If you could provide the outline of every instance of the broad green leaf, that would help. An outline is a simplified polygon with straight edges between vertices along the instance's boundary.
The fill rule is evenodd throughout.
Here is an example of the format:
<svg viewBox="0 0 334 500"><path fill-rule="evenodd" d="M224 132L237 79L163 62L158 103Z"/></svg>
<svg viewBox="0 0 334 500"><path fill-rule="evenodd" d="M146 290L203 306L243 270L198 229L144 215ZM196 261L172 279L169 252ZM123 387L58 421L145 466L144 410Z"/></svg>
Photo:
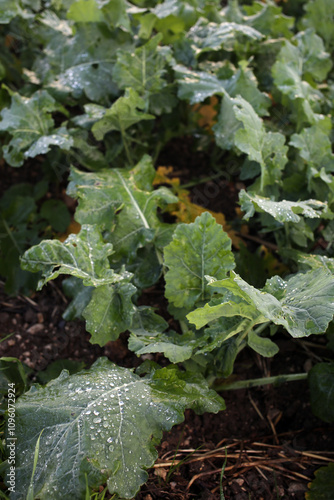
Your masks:
<svg viewBox="0 0 334 500"><path fill-rule="evenodd" d="M6 24L10 23L11 20L17 16L28 17L28 13L22 9L19 0L2 0L0 6L0 24Z"/></svg>
<svg viewBox="0 0 334 500"><path fill-rule="evenodd" d="M217 94L225 94L225 89L222 82L215 74L203 71L198 71L192 70L180 64L176 64L173 68L175 72L178 83L178 97L181 99L185 99L189 100L191 104L202 102L208 97Z"/></svg>
<svg viewBox="0 0 334 500"><path fill-rule="evenodd" d="M267 186L272 186L280 180L282 171L288 160L286 156L288 149L285 145L285 138L283 134L276 132L266 132L262 119L257 114L249 102L239 96L235 98L230 98L224 97L223 104L219 117L218 123L213 127L215 133L217 144L224 149L229 148L234 145L241 151L248 154L249 159L258 163L261 168L261 191Z"/></svg>
<svg viewBox="0 0 334 500"><path fill-rule="evenodd" d="M269 96L258 89L258 82L252 70L247 67L247 61L239 61L239 67L231 78L224 81L224 85L225 89L231 97L236 97L240 95L247 101L249 102L257 114L261 116L268 115L268 109L271 104Z"/></svg>
<svg viewBox="0 0 334 500"><path fill-rule="evenodd" d="M82 224L89 222L109 231L108 239L114 246L114 254L112 258L116 264L121 259L132 260L136 254L137 249L152 241L165 226L160 220L157 214L158 207L162 208L168 203L175 203L177 199L170 190L164 187L154 190L152 185L155 174L151 160L148 156L144 156L134 169L116 169L102 170L97 173L89 173L81 172L73 168L71 172L71 181L68 188L68 195L79 199L79 205L76 214L76 219Z"/></svg>
<svg viewBox="0 0 334 500"><path fill-rule="evenodd" d="M328 191L323 184L326 184L332 192L333 186L334 156L332 152L332 144L327 132L323 131L322 127L319 122L311 127L303 129L301 133L292 135L291 139L289 144L298 149L299 156L306 162L306 175L308 183L308 187L309 191L314 191L318 199L326 201L330 198ZM318 186L319 180L321 184Z"/></svg>
<svg viewBox="0 0 334 500"><path fill-rule="evenodd" d="M232 100L233 104L233 109L237 120L243 124L243 128L239 128L235 134L234 141L237 148L248 155L249 159L255 161L261 165L261 190L267 185L272 185L280 179L282 170L287 162L287 153L288 149L285 145L285 138L282 133L274 132L266 132L262 119L256 114L252 106L244 98L238 97Z"/></svg>
<svg viewBox="0 0 334 500"><path fill-rule="evenodd" d="M326 46L329 51L332 51L334 47L334 35L333 31L334 9L334 3L330 0L311 0L306 2L304 6L306 14L302 20L302 24L308 27L314 28L316 32L320 35L325 42Z"/></svg>
<svg viewBox="0 0 334 500"><path fill-rule="evenodd" d="M148 353L161 353L173 363L180 363L192 357L193 351L196 346L192 344L187 335L181 335L175 332L169 332L167 333L159 333L153 338L151 334L146 336L141 336L131 333L129 340L129 348L139 356Z"/></svg>
<svg viewBox="0 0 334 500"><path fill-rule="evenodd" d="M242 5L242 11L237 0L229 0L228 5L223 11L224 19L230 22L235 22L239 24L245 24L257 30L264 35L273 38L283 37L290 38L291 36L291 31L294 26L294 19L283 14L282 13L282 8L273 3L263 3L259 1L253 1L251 5Z"/></svg>
<svg viewBox="0 0 334 500"><path fill-rule="evenodd" d="M173 331L169 331L165 333L169 325L162 317L158 315L150 308L142 306L138 308L133 317L132 324L130 328L131 333L128 344L129 348L139 356L148 353L161 352L173 363L181 362L191 357L193 349L188 335L180 335Z"/></svg>
<svg viewBox="0 0 334 500"><path fill-rule="evenodd" d="M234 259L231 250L231 241L222 228L208 212L204 212L201 216L197 217L194 223L188 224L179 224L174 232L173 241L164 249L165 266L169 269L165 275L166 286L165 295L175 306L180 308L185 307L191 309L198 300L205 300L210 294L205 277L205 275L213 275L220 279L226 276L227 272L234 267Z"/></svg>
<svg viewBox="0 0 334 500"><path fill-rule="evenodd" d="M74 117L72 121L78 126L88 130L90 130L93 125L96 121L101 120L104 116L106 109L102 105L95 104L89 103L91 104L85 104L84 107L85 113L81 115ZM74 131L77 133L77 130Z"/></svg>
<svg viewBox="0 0 334 500"><path fill-rule="evenodd" d="M247 342L250 347L262 356L267 357L272 357L279 352L279 348L271 339L257 335L252 329L248 334L247 338Z"/></svg>
<svg viewBox="0 0 334 500"><path fill-rule="evenodd" d="M64 370L58 379L50 382L45 388L35 387L19 399L16 405L17 441L16 492L11 496L15 500L24 498L30 481L36 441L42 430L36 470L33 481L34 494L41 500L75 499L80 500L84 497L87 479L89 487L96 487L103 482L107 483L109 491L123 498L133 498L140 487L147 479L146 469L152 466L158 454L154 447L162 437L162 432L183 421L183 413L186 408L192 408L199 413L206 411L217 412L225 408L224 401L215 392L208 389L205 380L198 375L178 371L176 367L157 370L143 379L128 370L115 365L106 359L100 359L90 369L71 376Z"/></svg>
<svg viewBox="0 0 334 500"><path fill-rule="evenodd" d="M197 55L201 54L208 51L214 51L222 49L229 51L233 50L236 41L260 41L264 36L258 31L248 26L241 24L224 22L220 23L209 22L205 19L201 18L188 32L188 36Z"/></svg>
<svg viewBox="0 0 334 500"><path fill-rule="evenodd" d="M270 320L277 325L283 325L293 337L302 337L325 332L334 314L334 276L322 267L305 273L296 274L286 281L277 276L267 281L265 287L260 291L247 283L239 276L232 272L230 278L211 282L210 286L222 293L228 291L246 303L247 308L243 309L239 306L242 316L251 313L253 326ZM225 294L220 301L223 307L219 308L219 299L215 299L214 309L208 305L191 313L186 317L199 328L210 321L226 315L229 307L224 303L228 301ZM231 308L236 306L232 304Z"/></svg>
<svg viewBox="0 0 334 500"><path fill-rule="evenodd" d="M288 17L282 13L282 7L279 6L273 3L264 3L256 1L249 5L242 6L247 14L243 19L245 23L257 30L261 33L272 38L277 38L283 36L287 38L291 37L291 31L294 26L294 21L293 17Z"/></svg>
<svg viewBox="0 0 334 500"><path fill-rule="evenodd" d="M4 157L9 164L16 167L21 166L26 158L44 154L50 151L50 146L55 145L67 151L73 145L73 140L70 136L65 127L54 129L54 122L51 116L52 111L62 110L61 108L50 94L44 90L35 92L31 98L23 97L17 93L12 93L11 107L3 109L1 113L0 131L7 131L12 137L11 142L3 147Z"/></svg>
<svg viewBox="0 0 334 500"><path fill-rule="evenodd" d="M96 171L108 168L108 162L103 152L99 149L97 145L91 143L90 140L88 131L77 128L70 130L70 133L73 138L73 146L71 150L71 154L75 157L78 163L90 171Z"/></svg>
<svg viewBox="0 0 334 500"><path fill-rule="evenodd" d="M267 318L276 324L283 325L293 337L301 337L308 336L312 334L320 334L325 332L329 323L333 319L334 311L334 276L323 269L315 269L304 274L300 273L294 275L287 281L277 277L267 281L264 291L260 291L249 285L239 277L235 276L235 280L238 285L249 297L258 310Z"/></svg>
<svg viewBox="0 0 334 500"><path fill-rule="evenodd" d="M227 95L225 95L222 102L219 113L218 120L217 124L212 127L215 135L216 144L223 150L229 150L234 146L235 142L235 135L238 130L242 128L242 124L236 117L234 107L234 100Z"/></svg>
<svg viewBox="0 0 334 500"><path fill-rule="evenodd" d="M225 79L218 78L214 73L203 71L199 71L191 70L182 65L178 64L173 66L178 82L178 97L181 99L188 99L191 104L203 101L214 94L223 95L227 92L231 97L235 97L240 94L254 107L255 111L261 115L266 115L270 102L270 98L258 90L256 79L252 71L248 68L241 66L231 78Z"/></svg>
<svg viewBox="0 0 334 500"><path fill-rule="evenodd" d="M79 23L73 34L66 35L56 31L44 49L44 55L36 59L33 69L45 87L50 89L54 92L65 95L71 94L75 99L79 99L85 94L91 101L108 102L108 98L117 94L117 89L112 80L112 71L116 58L116 49L128 45L128 39L125 34L105 32L100 23Z"/></svg>
<svg viewBox="0 0 334 500"><path fill-rule="evenodd" d="M227 349L228 352L232 347L232 352L234 352L234 345L236 348L235 356L237 354L238 340L239 334L241 334L248 328L250 323L248 319L243 319L237 316L223 316L217 320L212 322L208 328L205 328L204 332L201 336L201 340L198 340L198 349L197 353L208 353L216 349L222 348L223 352ZM222 353L220 351L217 357L219 358ZM233 363L235 358L233 357Z"/></svg>
<svg viewBox="0 0 334 500"><path fill-rule="evenodd" d="M158 93L166 84L163 78L165 71L165 57L158 51L158 45L163 37L159 33L145 44L131 52L127 51L119 51L117 55L117 61L114 67L113 74L113 78L120 89L130 88L138 93L141 97L145 97L152 93Z"/></svg>
<svg viewBox="0 0 334 500"><path fill-rule="evenodd" d="M124 332L130 327L135 308L132 302L131 298L137 290L135 286L129 283L124 282L122 283L110 284L97 287L93 292L90 302L84 310L82 314L86 321L86 329L91 335L91 343L100 345L102 347L108 342L117 339L120 333Z"/></svg>
<svg viewBox="0 0 334 500"><path fill-rule="evenodd" d="M272 69L272 73L275 85L289 100L290 106L294 111L297 117L297 123L301 124L305 122L311 124L315 123L324 116L316 114L319 108L318 103L323 100L323 96L320 91L311 86L304 78L304 68L316 68L315 78L323 74L318 68L324 63L314 59L314 53L307 54L307 50L302 42L300 38L298 46L293 45L291 42L287 41L278 54L277 59ZM330 66L326 60L325 67L325 74ZM320 57L327 59L329 58L321 51ZM317 37L317 43L321 45L321 40Z"/></svg>
<svg viewBox="0 0 334 500"><path fill-rule="evenodd" d="M131 9L132 5L125 0L97 0L98 5L103 11L106 18L107 23L115 28L121 28L122 30L131 31L131 27L129 18L128 13Z"/></svg>
<svg viewBox="0 0 334 500"><path fill-rule="evenodd" d="M101 22L105 19L95 0L78 0L72 4L67 13L67 18L76 22Z"/></svg>
<svg viewBox="0 0 334 500"><path fill-rule="evenodd" d="M194 323L197 329L201 328L212 321L224 317L224 318L231 317L232 318L238 316L252 320L258 315L257 309L251 304L244 301L232 301L227 300L219 304L214 305L208 304L201 308L196 309L187 315L187 319L192 323ZM224 280L226 285L227 280ZM219 283L223 283L221 280Z"/></svg>
<svg viewBox="0 0 334 500"><path fill-rule="evenodd" d="M142 120L149 120L154 119L154 116L141 111L145 106L145 101L140 97L136 91L130 88L126 90L126 94L115 101L111 108L106 110L103 118L95 123L92 128L92 131L97 140L102 140L106 133L115 130L124 133L128 128Z"/></svg>
<svg viewBox="0 0 334 500"><path fill-rule="evenodd" d="M325 47L323 41L311 28L303 32L298 33L295 38L297 42L301 57L303 61L302 72L303 76L310 77L316 81L321 82L327 78L327 76L333 65L330 54L325 51Z"/></svg>
<svg viewBox="0 0 334 500"><path fill-rule="evenodd" d="M289 251L284 252L284 256L291 257L295 259L301 267L303 269L313 269L322 268L331 273L334 274L334 259L324 255L306 254L295 250Z"/></svg>
<svg viewBox="0 0 334 500"><path fill-rule="evenodd" d="M139 336L151 334L153 335L164 332L169 326L167 322L159 315L155 313L153 308L146 306L141 306L137 308L133 319L131 327L131 332Z"/></svg>
<svg viewBox="0 0 334 500"><path fill-rule="evenodd" d="M90 225L83 225L78 235L72 234L62 243L58 240L43 240L40 244L33 247L26 251L21 259L21 264L23 269L33 272L42 271L43 277L39 283L39 289L49 281L56 278L61 274L71 275L82 279L85 285L98 286L118 282L126 277L115 274L113 270L109 268L108 256L113 252L112 245L108 243L105 244L98 229Z"/></svg>
<svg viewBox="0 0 334 500"><path fill-rule="evenodd" d="M81 279L72 276L72 277L63 280L62 285L64 292L66 296L72 299L70 303L65 310L62 316L66 321L70 321L76 319L81 319L83 311L86 307L90 301L94 287L87 286L83 285L83 283Z"/></svg>
<svg viewBox="0 0 334 500"><path fill-rule="evenodd" d="M308 375L309 386L310 388L310 396L312 412L319 418L320 418L326 422L330 423L334 422L334 363L317 363L310 371Z"/></svg>
<svg viewBox="0 0 334 500"><path fill-rule="evenodd" d="M319 169L324 168L326 172L332 172L334 169L334 156L331 147L331 142L327 134L326 134L318 124L311 127L303 129L301 133L292 135L291 139L289 144L293 146L299 150L299 155L313 167Z"/></svg>
<svg viewBox="0 0 334 500"><path fill-rule="evenodd" d="M179 14L181 3L179 0L165 0L152 9L151 10L159 19L167 17L171 15L175 15Z"/></svg>
<svg viewBox="0 0 334 500"><path fill-rule="evenodd" d="M302 218L297 214L301 214L306 217L311 218L321 218L321 212L327 208L327 204L316 200L308 200L296 202L286 201L288 200L276 201L241 190L239 196L241 208L245 213L245 218L248 219L253 216L255 212L270 214L276 220L281 223L288 222L298 223Z"/></svg>
<svg viewBox="0 0 334 500"><path fill-rule="evenodd" d="M314 472L315 478L308 486L309 490L305 494L306 500L331 500L334 489L334 463L329 463L328 465L321 467Z"/></svg>

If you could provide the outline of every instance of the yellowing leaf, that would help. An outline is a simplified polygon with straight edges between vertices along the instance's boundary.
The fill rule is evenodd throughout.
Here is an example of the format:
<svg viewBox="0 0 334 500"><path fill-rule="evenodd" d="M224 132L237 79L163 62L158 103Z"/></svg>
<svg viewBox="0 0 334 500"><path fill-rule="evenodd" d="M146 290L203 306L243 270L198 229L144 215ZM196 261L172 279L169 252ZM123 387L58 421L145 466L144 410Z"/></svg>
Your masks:
<svg viewBox="0 0 334 500"><path fill-rule="evenodd" d="M65 233L60 234L57 239L62 242L64 242L70 234L77 234L80 232L81 226L79 223L73 220L69 225Z"/></svg>
<svg viewBox="0 0 334 500"><path fill-rule="evenodd" d="M215 118L217 114L215 107L218 103L218 100L216 96L210 96L210 104L195 104L192 109L199 114L199 118L198 118L197 122L200 127L207 128L211 131L211 128L215 125L217 121Z"/></svg>

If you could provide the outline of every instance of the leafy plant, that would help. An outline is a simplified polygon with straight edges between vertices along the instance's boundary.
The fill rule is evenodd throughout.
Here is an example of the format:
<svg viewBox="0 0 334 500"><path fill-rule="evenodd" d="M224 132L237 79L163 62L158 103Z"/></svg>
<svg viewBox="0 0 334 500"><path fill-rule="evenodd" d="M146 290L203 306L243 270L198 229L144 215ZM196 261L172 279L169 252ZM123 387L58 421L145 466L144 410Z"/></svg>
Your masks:
<svg viewBox="0 0 334 500"><path fill-rule="evenodd" d="M63 316L67 319L83 317L92 342L101 346L129 331L128 347L138 355L161 352L170 363L165 369L153 363L142 363L136 373L99 359L90 369L63 364L36 378L44 385L34 385L17 400L18 442L17 491L11 498L82 498L103 483L110 493L131 499L147 478L146 471L154 462L161 433L182 421L185 408L217 412L224 409L224 402L209 386L220 388L215 380L230 377L239 351L248 348L267 358L279 352L273 336L282 329L295 338L325 334L334 317L333 240L334 197L332 140L333 80L332 62L333 30L324 12L333 12L327 0L308 0L296 8L270 0L247 2L232 0L223 9L218 0L112 1L84 0L57 0L45 3L16 0L0 6L4 52L0 75L4 83L0 96L1 114L0 129L4 161L10 166L28 168L42 161L44 178L36 185L18 184L5 192L0 202L1 272L10 293L42 286L64 274L63 289L73 299ZM237 184L244 220L227 221L224 215L197 205L171 168L158 164L159 153L174 140L191 140L196 155L205 151L211 180L221 177ZM265 234L277 255L272 257L282 277L261 266L262 274L254 278L248 270L248 255L235 231ZM323 402L333 384L332 363L317 364L309 374L313 412L328 422L333 420L333 399ZM45 198L55 169L70 173L66 193L77 201L74 217L80 231L69 235L70 215L62 200ZM148 304L142 304L143 290L164 282L166 307L178 326L175 330ZM189 163L190 186L203 181ZM210 107L209 120L200 120L204 106ZM306 378L307 374L292 374L297 379Z"/></svg>

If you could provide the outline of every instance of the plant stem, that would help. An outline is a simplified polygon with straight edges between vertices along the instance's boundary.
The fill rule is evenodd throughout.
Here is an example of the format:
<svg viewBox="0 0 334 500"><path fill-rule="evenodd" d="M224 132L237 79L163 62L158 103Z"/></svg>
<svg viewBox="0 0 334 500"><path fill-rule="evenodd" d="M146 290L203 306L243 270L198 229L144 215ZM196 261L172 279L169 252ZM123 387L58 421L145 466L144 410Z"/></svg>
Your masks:
<svg viewBox="0 0 334 500"><path fill-rule="evenodd" d="M270 322L271 321L268 321L263 324L262 325L261 321L263 317L261 313L258 317L253 320L249 320L248 326L243 333L239 338L238 342L238 346L240 346L242 342L247 336L248 334L253 328L256 324L261 323L259 327L254 332L259 333L263 331L267 326Z"/></svg>
<svg viewBox="0 0 334 500"><path fill-rule="evenodd" d="M129 164L133 167L134 165L132 157L128 144L125 130L124 131L122 127L121 132L122 138L125 151Z"/></svg>
<svg viewBox="0 0 334 500"><path fill-rule="evenodd" d="M307 380L308 374L306 373L299 373L295 374L286 374L269 377L260 378L256 379L244 380L229 383L213 385L212 388L218 392L220 391L231 390L252 388L252 387L265 385L272 384L279 384L287 382L303 380Z"/></svg>
<svg viewBox="0 0 334 500"><path fill-rule="evenodd" d="M209 181L220 177L224 175L225 174L224 170L213 175L205 177L201 179L198 179L182 185L179 187L182 189L184 189L195 186L199 184L205 183Z"/></svg>

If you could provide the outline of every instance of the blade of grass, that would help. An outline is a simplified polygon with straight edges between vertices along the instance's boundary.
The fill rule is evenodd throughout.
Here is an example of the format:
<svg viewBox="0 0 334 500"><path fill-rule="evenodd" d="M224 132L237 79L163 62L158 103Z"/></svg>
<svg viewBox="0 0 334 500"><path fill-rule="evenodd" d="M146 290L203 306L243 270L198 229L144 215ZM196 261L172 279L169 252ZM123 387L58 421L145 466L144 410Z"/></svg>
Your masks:
<svg viewBox="0 0 334 500"><path fill-rule="evenodd" d="M33 467L32 474L26 498L26 500L34 500L33 484L33 480L38 460L39 450L40 439L43 431L44 430L43 428L39 435L35 448L34 457Z"/></svg>

